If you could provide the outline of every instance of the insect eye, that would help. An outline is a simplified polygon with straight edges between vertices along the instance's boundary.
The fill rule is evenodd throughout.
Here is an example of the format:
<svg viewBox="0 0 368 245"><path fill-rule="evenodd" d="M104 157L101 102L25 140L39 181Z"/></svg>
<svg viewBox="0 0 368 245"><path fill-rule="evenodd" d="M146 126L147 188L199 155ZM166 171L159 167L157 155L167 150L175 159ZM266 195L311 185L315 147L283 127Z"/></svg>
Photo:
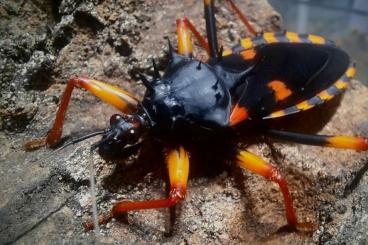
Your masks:
<svg viewBox="0 0 368 245"><path fill-rule="evenodd" d="M110 125L115 125L118 121L122 119L122 116L118 114L115 114L111 116L110 121Z"/></svg>

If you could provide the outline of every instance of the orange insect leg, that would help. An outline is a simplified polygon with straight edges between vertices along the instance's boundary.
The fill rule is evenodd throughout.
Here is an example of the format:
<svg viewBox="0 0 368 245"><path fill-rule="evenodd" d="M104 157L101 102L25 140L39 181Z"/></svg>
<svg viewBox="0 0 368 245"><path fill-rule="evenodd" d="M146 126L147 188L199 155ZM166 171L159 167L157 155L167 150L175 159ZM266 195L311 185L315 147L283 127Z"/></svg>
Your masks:
<svg viewBox="0 0 368 245"><path fill-rule="evenodd" d="M138 202L126 201L119 202L115 204L110 212L105 214L101 215L99 219L99 223L102 224L106 223L113 218L117 218L128 211L135 210L149 209L166 208L170 207L174 205L185 198L189 171L189 158L188 154L183 147L179 147L179 149L173 150L169 153L167 157L167 161L170 183L170 192L168 198L159 200L139 201ZM84 224L86 230L90 230L94 228L94 224L92 220Z"/></svg>
<svg viewBox="0 0 368 245"><path fill-rule="evenodd" d="M240 10L232 0L227 0L232 10L240 19L246 27L248 30L252 35L256 35L257 33L253 27L250 23L248 19Z"/></svg>
<svg viewBox="0 0 368 245"><path fill-rule="evenodd" d="M56 145L60 140L62 132L62 128L65 117L66 112L71 98L72 92L75 87L83 88L92 93L99 98L107 103L112 105L125 113L129 113L135 110L139 100L132 95L125 91L119 88L96 80L85 78L76 78L68 81L67 85L60 103L59 108L56 114L56 118L52 128L45 139L36 139L29 142L25 144L26 150L33 150L38 148L46 144L52 147Z"/></svg>
<svg viewBox="0 0 368 245"><path fill-rule="evenodd" d="M285 204L286 212L286 216L289 226L296 228L298 223L296 215L293 206L291 197L286 180L284 179L276 168L259 157L247 151L240 151L237 156L237 161L238 165L242 168L247 169L268 179L278 184L283 195Z"/></svg>

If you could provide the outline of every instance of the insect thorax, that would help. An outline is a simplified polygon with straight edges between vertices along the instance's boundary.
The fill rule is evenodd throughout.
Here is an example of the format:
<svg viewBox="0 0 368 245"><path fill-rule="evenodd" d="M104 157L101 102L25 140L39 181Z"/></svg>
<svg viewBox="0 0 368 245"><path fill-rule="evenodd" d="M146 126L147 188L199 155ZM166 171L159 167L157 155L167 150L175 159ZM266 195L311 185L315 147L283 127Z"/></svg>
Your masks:
<svg viewBox="0 0 368 245"><path fill-rule="evenodd" d="M230 94L223 82L213 71L210 66L203 64L196 60L182 60L175 63L171 63L161 80L152 81L152 89L148 91L142 103L156 126L169 129L174 129L178 126L196 126L210 128L227 127L228 123L231 104L231 99Z"/></svg>

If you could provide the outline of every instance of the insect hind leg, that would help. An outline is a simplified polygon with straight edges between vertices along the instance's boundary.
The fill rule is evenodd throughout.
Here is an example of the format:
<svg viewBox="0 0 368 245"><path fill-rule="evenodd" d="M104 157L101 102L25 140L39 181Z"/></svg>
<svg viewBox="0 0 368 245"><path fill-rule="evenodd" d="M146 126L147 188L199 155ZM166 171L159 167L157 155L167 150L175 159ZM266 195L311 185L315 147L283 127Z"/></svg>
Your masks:
<svg viewBox="0 0 368 245"><path fill-rule="evenodd" d="M290 226L295 228L297 225L297 219L292 202L291 196L288 187L286 180L282 177L279 171L273 166L254 154L247 151L239 151L237 155L237 162L238 166L244 169L250 170L250 171L262 176L269 180L270 180L278 184L283 195L285 204L287 221Z"/></svg>
<svg viewBox="0 0 368 245"><path fill-rule="evenodd" d="M308 232L313 230L317 227L312 223L299 223L294 209L291 195L289 191L287 182L276 167L268 163L256 155L247 151L243 150L238 150L236 158L238 166L244 169L250 170L252 172L262 176L269 180L274 182L278 184L282 193L284 199L286 216L287 221L288 225L282 228L294 231L306 231Z"/></svg>
<svg viewBox="0 0 368 245"><path fill-rule="evenodd" d="M368 151L368 138L363 137L345 136L339 136L317 135L312 135L297 133L283 131L277 130L267 130L267 134L274 138L287 141L293 142L310 145L331 147L336 148L347 149L351 149L359 151Z"/></svg>

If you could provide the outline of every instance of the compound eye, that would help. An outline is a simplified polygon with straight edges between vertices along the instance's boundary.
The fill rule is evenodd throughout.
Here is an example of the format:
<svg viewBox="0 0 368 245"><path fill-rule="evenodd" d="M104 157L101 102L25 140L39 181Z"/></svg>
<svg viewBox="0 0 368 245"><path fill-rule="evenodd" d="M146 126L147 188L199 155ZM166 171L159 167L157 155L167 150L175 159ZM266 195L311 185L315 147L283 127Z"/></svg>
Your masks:
<svg viewBox="0 0 368 245"><path fill-rule="evenodd" d="M111 127L112 125L116 125L118 121L120 121L122 118L122 116L118 114L115 114L111 116L110 119L110 123Z"/></svg>

